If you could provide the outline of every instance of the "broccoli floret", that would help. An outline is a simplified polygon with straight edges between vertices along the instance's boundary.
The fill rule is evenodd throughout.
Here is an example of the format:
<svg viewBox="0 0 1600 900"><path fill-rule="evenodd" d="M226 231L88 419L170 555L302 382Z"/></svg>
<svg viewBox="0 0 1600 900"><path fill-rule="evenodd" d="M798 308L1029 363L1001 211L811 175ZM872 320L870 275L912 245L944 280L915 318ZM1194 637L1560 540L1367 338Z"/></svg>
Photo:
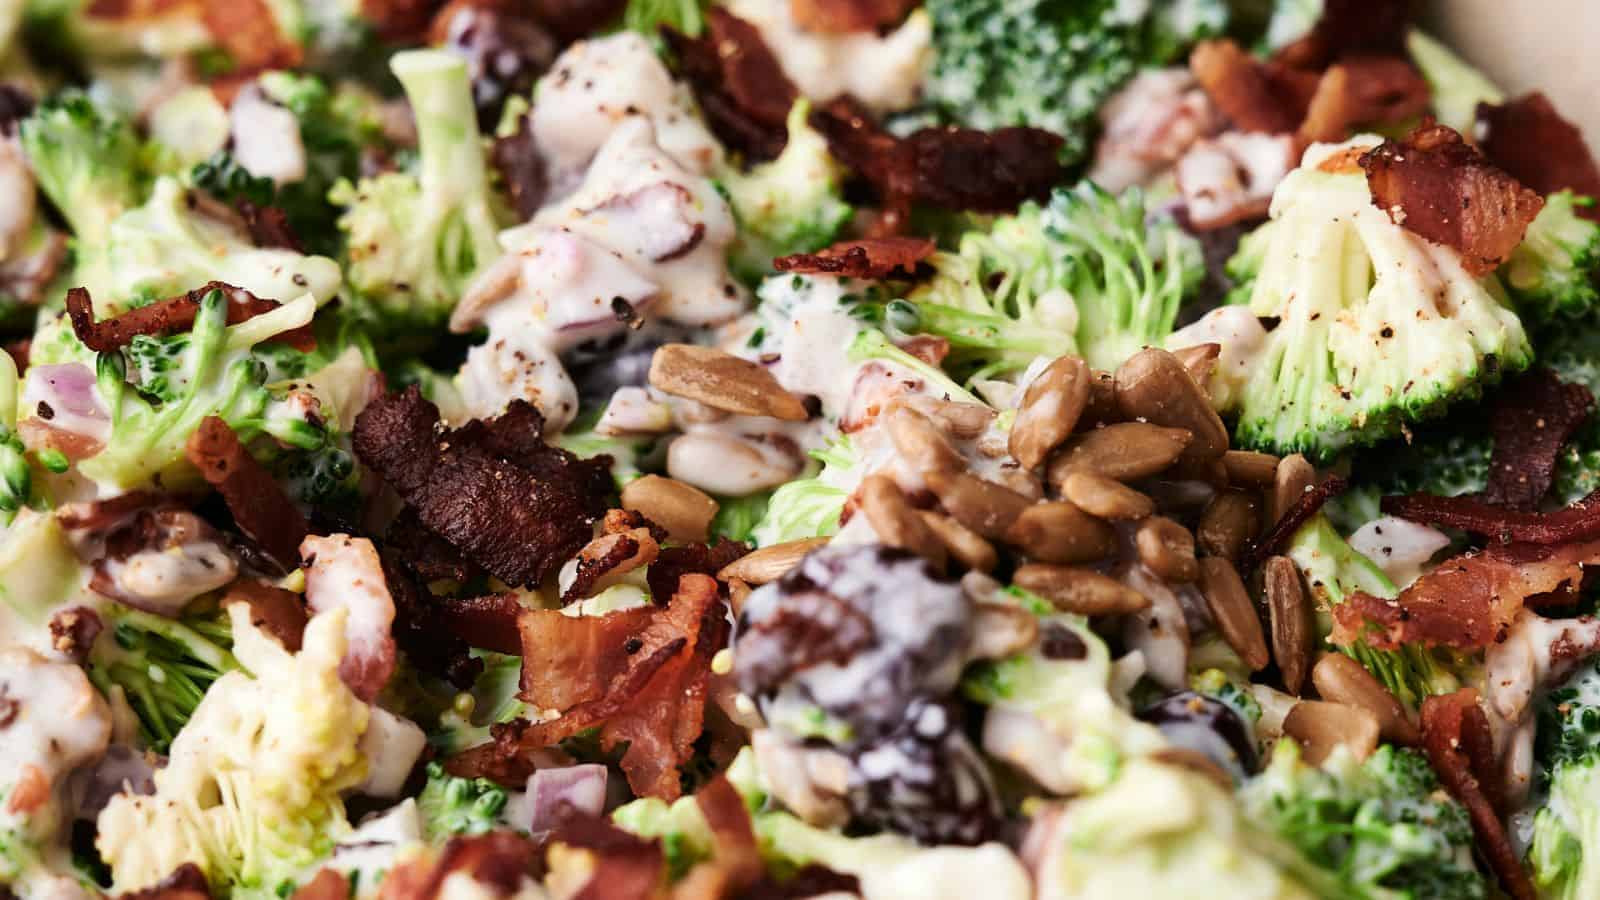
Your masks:
<svg viewBox="0 0 1600 900"><path fill-rule="evenodd" d="M1426 758L1414 750L1382 745L1362 764L1347 752L1337 752L1319 769L1302 762L1297 744L1286 740L1276 745L1269 768L1242 787L1238 797L1247 815L1300 850L1306 868L1322 870L1323 876L1314 880L1336 886L1338 896L1455 900L1488 896L1488 882L1473 864L1471 824L1465 809L1442 790Z"/></svg>
<svg viewBox="0 0 1600 900"><path fill-rule="evenodd" d="M441 716L438 725L428 737L430 743L440 754L450 755L491 740L491 725L510 721L526 714L526 707L517 696L520 688L521 657L474 650L473 655L483 661L485 667L471 691L459 695L453 709Z"/></svg>
<svg viewBox="0 0 1600 900"><path fill-rule="evenodd" d="M1527 366L1533 357L1528 338L1496 277L1473 278L1453 253L1405 230L1374 206L1362 171L1320 172L1321 159L1343 148L1318 145L1276 190L1271 220L1248 239L1229 269L1246 283L1238 293L1254 315L1274 321L1229 412L1237 416L1236 443L1285 454L1299 452L1323 462L1350 446L1367 445L1398 434L1410 423L1440 414L1450 404L1480 396L1483 387Z"/></svg>
<svg viewBox="0 0 1600 900"><path fill-rule="evenodd" d="M1226 4L1208 0L1159 0L1153 3L1131 4L1107 0L933 0L925 6L932 20L934 59L924 89L925 98L939 115L980 130L1025 124L1053 132L1065 138L1062 160L1070 165L1082 161L1091 149L1095 118L1100 106L1144 64L1161 65L1195 39L1218 31L1226 18Z"/></svg>
<svg viewBox="0 0 1600 900"><path fill-rule="evenodd" d="M8 353L0 353L4 358L0 360L0 512L8 525L12 516L29 500L32 488L32 477L20 436L16 429L16 417L19 379L15 362Z"/></svg>
<svg viewBox="0 0 1600 900"><path fill-rule="evenodd" d="M396 54L390 65L404 88L416 116L420 148L416 171L384 174L355 184L342 180L329 197L335 203L348 208L338 221L346 235L349 286L375 309L381 324L398 331L433 330L445 320L473 274L499 255L498 227L466 62L447 50L415 50Z"/></svg>
<svg viewBox="0 0 1600 900"><path fill-rule="evenodd" d="M772 496L772 492L760 492L742 497L718 498L719 508L710 526L710 536L713 541L720 538L744 542L751 541L755 529L765 517Z"/></svg>
<svg viewBox="0 0 1600 900"><path fill-rule="evenodd" d="M623 16L623 27L644 35L653 40L659 39L660 29L665 26L692 37L698 37L705 28L705 8L708 4L707 0L628 0Z"/></svg>
<svg viewBox="0 0 1600 900"><path fill-rule="evenodd" d="M1544 207L1528 228L1524 238L1501 271L1519 312L1526 320L1542 324L1587 316L1600 304L1600 224L1578 216L1578 209L1594 205L1593 198L1576 198L1570 190L1548 195Z"/></svg>
<svg viewBox="0 0 1600 900"><path fill-rule="evenodd" d="M1501 104L1505 98L1503 92L1480 72L1469 65L1445 45L1419 30L1413 29L1408 33L1406 44L1410 56L1431 88L1433 112L1440 123L1464 134L1471 134L1476 122L1478 103Z"/></svg>
<svg viewBox="0 0 1600 900"><path fill-rule="evenodd" d="M1545 795L1544 805L1534 814L1532 839L1528 860L1541 897L1578 899L1592 895L1595 883L1600 883L1600 852L1589 852L1600 844L1600 753L1600 664L1590 659L1561 685L1547 693L1538 703L1535 757L1538 764L1538 793Z"/></svg>
<svg viewBox="0 0 1600 900"><path fill-rule="evenodd" d="M62 214L81 244L94 245L103 239L111 222L126 211L138 206L148 184L143 170L142 145L129 120L98 106L85 94L71 88L42 103L20 126L21 141L40 188Z"/></svg>
<svg viewBox="0 0 1600 900"><path fill-rule="evenodd" d="M809 100L797 100L787 119L788 141L779 158L753 167L748 173L730 169L720 180L740 226L737 240L730 250L732 268L741 276L752 281L770 272L773 257L815 251L831 244L854 213L852 207L842 199L843 170L829 153L826 141L808 124Z"/></svg>
<svg viewBox="0 0 1600 900"><path fill-rule="evenodd" d="M163 755L217 678L238 666L229 649L232 644L225 617L195 616L174 620L119 605L107 605L101 614L109 633L96 642L87 668L92 680L103 693L121 692L138 717L141 737L146 746Z"/></svg>
<svg viewBox="0 0 1600 900"><path fill-rule="evenodd" d="M1397 586L1369 559L1354 549L1334 528L1326 516L1318 515L1296 532L1289 546L1288 554L1302 570L1321 607L1342 603L1347 596L1358 591L1382 598L1394 598L1399 592ZM1454 661L1445 656L1445 651L1409 644L1397 650L1378 650L1359 640L1338 649L1360 662L1402 702L1416 710L1427 696L1449 693L1459 686L1459 680L1452 670Z"/></svg>
<svg viewBox="0 0 1600 900"><path fill-rule="evenodd" d="M154 483L173 487L193 478L185 456L185 443L206 416L220 416L247 442L264 433L301 450L315 450L327 445L327 428L311 421L278 398L266 387L267 367L250 353L253 345L310 322L316 303L310 295L236 325L227 326L227 299L221 291L212 291L202 302L191 333L142 342L133 357L158 375L153 380L160 391L147 397L124 382L126 363L121 353L102 353L99 359L99 391L112 412L113 430L104 450L79 464L79 472L109 489L123 491ZM163 352L156 345L171 342L171 353Z"/></svg>
<svg viewBox="0 0 1600 900"><path fill-rule="evenodd" d="M811 456L823 464L821 471L810 477L791 480L772 493L760 522L750 531L750 538L760 547L808 538L830 536L838 532L842 513L848 498L865 475L858 454L848 435L842 435L825 447L811 451Z"/></svg>
<svg viewBox="0 0 1600 900"><path fill-rule="evenodd" d="M1167 217L1147 224L1144 194L1135 187L1115 196L1087 181L1074 188L1057 190L1046 208L1028 204L1015 216L1000 219L988 230L964 234L957 253L940 253L932 261L937 275L926 288L913 295L919 317L917 328L946 338L951 344L950 365L985 377L1021 369L1038 356L1080 351L1093 366L1111 370L1143 346L1160 343L1172 330L1179 309L1205 275L1200 245Z"/></svg>
<svg viewBox="0 0 1600 900"><path fill-rule="evenodd" d="M430 762L427 767L427 781L417 798L418 810L422 818L425 832L429 840L440 841L453 836L482 834L496 828L509 799L508 791L486 778L468 779L449 775L439 762Z"/></svg>

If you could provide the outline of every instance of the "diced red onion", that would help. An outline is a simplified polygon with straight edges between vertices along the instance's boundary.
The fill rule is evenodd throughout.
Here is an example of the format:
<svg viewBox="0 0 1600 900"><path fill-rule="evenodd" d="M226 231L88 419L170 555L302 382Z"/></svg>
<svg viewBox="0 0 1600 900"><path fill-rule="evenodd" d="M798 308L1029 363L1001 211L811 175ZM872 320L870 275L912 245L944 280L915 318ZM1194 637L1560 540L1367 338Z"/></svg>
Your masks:
<svg viewBox="0 0 1600 900"><path fill-rule="evenodd" d="M607 768L602 764L582 764L571 766L538 770L528 780L526 808L530 813L526 828L535 833L552 829L573 812L599 816L604 809L607 784Z"/></svg>

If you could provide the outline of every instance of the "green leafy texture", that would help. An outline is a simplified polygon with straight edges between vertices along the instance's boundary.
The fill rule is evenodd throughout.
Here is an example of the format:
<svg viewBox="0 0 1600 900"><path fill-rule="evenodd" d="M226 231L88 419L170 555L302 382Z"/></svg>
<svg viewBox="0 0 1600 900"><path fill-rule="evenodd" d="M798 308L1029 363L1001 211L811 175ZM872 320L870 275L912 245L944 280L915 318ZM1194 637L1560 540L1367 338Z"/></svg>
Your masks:
<svg viewBox="0 0 1600 900"><path fill-rule="evenodd" d="M1322 17L1325 0L1270 0L1271 10L1261 48L1264 53L1270 55L1307 35Z"/></svg>
<svg viewBox="0 0 1600 900"><path fill-rule="evenodd" d="M1544 207L1528 228L1524 238L1500 272L1520 314L1531 323L1545 325L1590 316L1600 304L1600 224L1580 217L1578 210L1595 204L1593 198L1578 198L1569 190L1548 195Z"/></svg>
<svg viewBox="0 0 1600 900"><path fill-rule="evenodd" d="M79 464L81 474L109 489L124 491L156 483L170 488L196 479L184 453L187 440L206 416L221 416L246 443L263 433L301 450L316 450L328 444L326 425L309 420L266 388L267 366L250 352L253 345L310 321L316 303L309 295L234 326L227 325L227 300L221 291L213 291L203 300L191 332L160 339L177 345L170 354L156 351L148 341L134 357L142 365L163 367L156 379L163 392L146 397L124 381L126 364L121 353L102 354L98 359L99 394L112 411L113 430L104 450Z"/></svg>
<svg viewBox="0 0 1600 900"><path fill-rule="evenodd" d="M1476 124L1476 110L1480 103L1499 104L1505 101L1504 93L1479 71L1468 64L1442 43L1417 29L1413 29L1407 34L1406 45L1412 60L1428 83L1431 91L1433 112L1439 122L1464 134L1471 134Z"/></svg>
<svg viewBox="0 0 1600 900"><path fill-rule="evenodd" d="M71 88L43 102L20 126L21 142L40 188L60 212L81 245L96 245L105 238L110 224L128 210L139 205L147 185L140 141L128 119L98 106L83 92Z"/></svg>
<svg viewBox="0 0 1600 900"><path fill-rule="evenodd" d="M1135 187L1115 196L1086 181L1074 188L1057 189L1046 208L1027 203L1016 216L997 219L987 231L971 231L961 238L958 251L934 256L935 279L912 296L918 314L917 329L945 337L951 344L950 366L973 377L990 377L1022 369L1037 356L1080 351L1093 366L1110 370L1146 345L1159 345L1172 330L1179 309L1205 276L1199 244L1165 216L1147 225L1145 195Z"/></svg>
<svg viewBox="0 0 1600 900"><path fill-rule="evenodd" d="M0 602L24 624L33 627L44 627L52 613L68 602L80 599L89 575L53 514L26 508L18 513L0 537Z"/></svg>
<svg viewBox="0 0 1600 900"><path fill-rule="evenodd" d="M846 501L865 474L861 468L862 461L848 435L842 435L825 447L811 451L811 456L823 464L822 470L813 476L789 481L772 493L760 522L751 530L750 536L757 546L767 546L801 539L830 536L837 533Z"/></svg>
<svg viewBox="0 0 1600 900"><path fill-rule="evenodd" d="M1394 598L1400 592L1391 580L1368 558L1355 550L1335 529L1326 516L1318 515L1297 531L1291 541L1287 554L1302 570L1321 607L1342 603L1347 596L1358 591L1382 598ZM1415 711L1427 696L1450 693L1461 683L1453 670L1454 661L1444 657L1444 652L1413 644L1394 650L1378 650L1361 641L1337 648L1361 663L1401 701Z"/></svg>
<svg viewBox="0 0 1600 900"><path fill-rule="evenodd" d="M188 722L207 690L222 674L238 667L229 649L231 641L225 617L201 616L170 619L112 603L100 612L110 636L96 642L87 669L93 683L105 694L120 691L139 718L140 736L147 747L165 754L179 731Z"/></svg>
<svg viewBox="0 0 1600 900"><path fill-rule="evenodd" d="M415 171L388 173L358 182L341 181L329 196L333 203L347 208L337 223L347 237L347 276L358 300L372 308L381 329L398 332L433 331L444 322L474 273L499 255L498 224L465 60L447 50L414 50L397 53L390 64L416 114L420 151Z"/></svg>
<svg viewBox="0 0 1600 900"><path fill-rule="evenodd" d="M1373 205L1363 172L1320 172L1314 158L1288 176L1275 193L1271 219L1245 240L1228 269L1241 286L1230 299L1245 303L1255 316L1276 319L1241 389L1230 400L1237 445L1284 454L1299 452L1323 463L1349 447L1368 445L1399 434L1408 424L1439 415L1452 404L1480 397L1484 387L1531 364L1533 348L1500 283L1493 275L1475 280L1461 265L1458 256L1404 230Z"/></svg>
<svg viewBox="0 0 1600 900"><path fill-rule="evenodd" d="M628 0L623 16L622 24L625 29L637 32L656 42L660 37L660 30L664 25L691 37L697 37L705 30L705 8L710 4L705 0Z"/></svg>
<svg viewBox="0 0 1600 900"><path fill-rule="evenodd" d="M468 779L449 775L439 762L431 762L426 766L427 780L416 800L426 836L432 841L441 841L453 836L482 834L497 827L509 798L508 791L486 778Z"/></svg>
<svg viewBox="0 0 1600 900"><path fill-rule="evenodd" d="M1583 322L1566 323L1542 336L1540 362L1554 370L1564 381L1581 384L1600 397L1600 326L1593 319ZM1600 416L1591 416L1564 448L1558 459L1551 498L1565 505L1586 496L1600 488Z"/></svg>
<svg viewBox="0 0 1600 900"><path fill-rule="evenodd" d="M1592 897L1600 881L1600 775L1596 767L1600 745L1600 664L1591 658L1565 682L1538 700L1535 757L1538 764L1538 793L1545 795L1544 805L1534 815L1533 837L1527 860L1541 897L1575 900Z"/></svg>
<svg viewBox="0 0 1600 900"><path fill-rule="evenodd" d="M817 251L833 243L855 211L842 198L843 169L830 154L825 139L808 124L809 100L797 99L787 119L788 141L778 158L752 167L748 173L732 168L718 178L739 223L738 237L730 250L730 265L739 276L752 282L771 272L773 257Z"/></svg>
<svg viewBox="0 0 1600 900"><path fill-rule="evenodd" d="M32 474L25 455L25 449L16 430L16 416L19 391L19 378L15 362L9 353L0 353L0 397L0 517L8 524L15 513L29 500L32 490Z"/></svg>
<svg viewBox="0 0 1600 900"><path fill-rule="evenodd" d="M742 497L718 497L719 508L710 525L709 533L713 541L720 538L743 542L751 541L756 528L766 516L772 492L762 492Z"/></svg>
<svg viewBox="0 0 1600 900"><path fill-rule="evenodd" d="M428 737L430 745L442 755L448 756L491 740L491 725L513 720L526 714L526 707L517 696L520 689L521 657L474 650L473 655L484 662L484 669L471 691L458 695L454 708L440 717L438 724Z"/></svg>
<svg viewBox="0 0 1600 900"><path fill-rule="evenodd" d="M1143 65L1163 65L1196 40L1219 32L1227 20L1227 5L1219 0L1161 0L1143 5L1106 0L932 0L924 6L932 20L934 58L924 86L924 97L936 113L956 123L985 130L1020 125L1042 128L1065 138L1062 161L1074 165L1089 156L1099 107Z"/></svg>
<svg viewBox="0 0 1600 900"><path fill-rule="evenodd" d="M1338 896L1390 900L1465 900L1488 897L1488 882L1472 861L1472 828L1466 810L1443 790L1426 758L1416 751L1383 744L1362 764L1347 752L1336 753L1320 769L1302 762L1298 745L1285 739L1275 747L1269 767L1242 787L1238 796L1246 815L1297 847L1308 865L1325 871Z"/></svg>

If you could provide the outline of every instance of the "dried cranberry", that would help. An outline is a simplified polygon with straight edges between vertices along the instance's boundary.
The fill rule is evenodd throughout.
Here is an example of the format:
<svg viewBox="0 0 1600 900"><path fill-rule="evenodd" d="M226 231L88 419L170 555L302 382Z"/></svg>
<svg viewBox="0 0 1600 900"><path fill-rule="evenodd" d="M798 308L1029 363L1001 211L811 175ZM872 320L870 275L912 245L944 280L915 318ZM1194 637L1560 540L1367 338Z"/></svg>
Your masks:
<svg viewBox="0 0 1600 900"><path fill-rule="evenodd" d="M557 43L547 30L537 22L483 6L467 5L456 11L446 26L446 45L468 61L480 126L488 130L495 127L506 99L514 95L528 93L536 80L549 66L556 54Z"/></svg>
<svg viewBox="0 0 1600 900"><path fill-rule="evenodd" d="M1203 753L1238 779L1256 771L1258 761L1256 748L1249 728L1232 708L1218 700L1192 691L1182 691L1171 695L1139 712L1137 717L1154 725L1175 745Z"/></svg>
<svg viewBox="0 0 1600 900"><path fill-rule="evenodd" d="M916 700L908 707L896 730L853 753L852 787L848 797L855 826L892 830L927 844L976 844L994 838L1000 827L1000 807L987 766L963 733L959 710L952 704Z"/></svg>

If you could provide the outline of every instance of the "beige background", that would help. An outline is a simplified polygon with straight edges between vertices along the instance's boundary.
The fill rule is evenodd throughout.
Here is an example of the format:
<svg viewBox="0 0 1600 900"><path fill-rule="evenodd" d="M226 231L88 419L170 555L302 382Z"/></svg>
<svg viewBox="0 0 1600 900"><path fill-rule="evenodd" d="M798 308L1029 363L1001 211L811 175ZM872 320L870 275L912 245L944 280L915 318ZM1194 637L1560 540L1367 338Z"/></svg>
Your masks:
<svg viewBox="0 0 1600 900"><path fill-rule="evenodd" d="M1512 95L1537 89L1545 91L1565 118L1581 123L1591 150L1600 153L1600 0L1431 0L1429 15L1431 28L1489 74Z"/></svg>

